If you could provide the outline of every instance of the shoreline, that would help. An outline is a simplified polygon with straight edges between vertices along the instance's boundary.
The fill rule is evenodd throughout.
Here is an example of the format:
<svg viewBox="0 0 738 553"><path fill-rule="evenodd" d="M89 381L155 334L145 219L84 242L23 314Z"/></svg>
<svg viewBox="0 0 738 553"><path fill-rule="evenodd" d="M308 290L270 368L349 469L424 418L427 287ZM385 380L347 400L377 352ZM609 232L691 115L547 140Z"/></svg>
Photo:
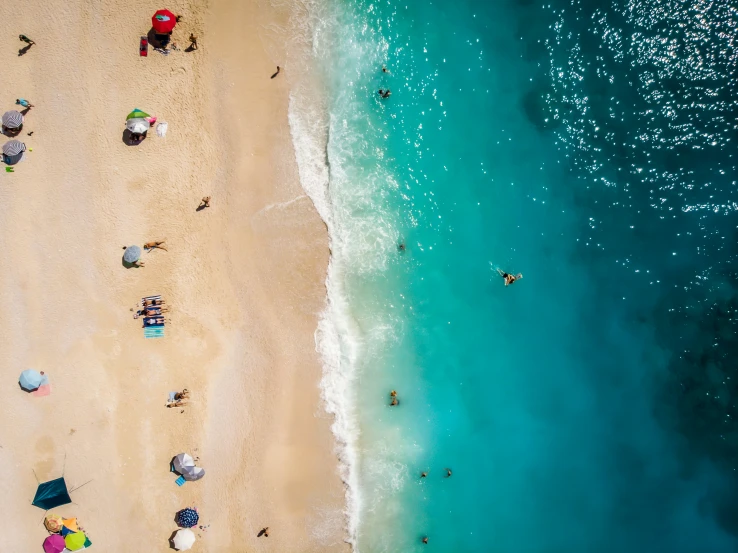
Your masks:
<svg viewBox="0 0 738 553"><path fill-rule="evenodd" d="M0 277L0 296L11 309L0 327L2 378L8 387L26 367L46 371L52 381L52 396L40 399L10 388L0 414L9 424L0 439L0 466L8 476L0 482L15 530L7 547L24 552L39 547L45 536L41 511L27 504L35 490L34 472L41 481L64 475L70 488L92 481L72 494L73 503L53 510L81 519L95 547L110 552L135 550L128 536L135 534L144 551L168 551L175 511L196 504L208 532L200 532L195 551L346 551L343 485L339 477L330 422L320 399L321 366L313 336L325 303L325 278L329 251L325 227L299 184L287 120L288 80L268 78L280 62L274 43L287 29L288 13L260 4L242 5L235 0L220 0L207 7L169 6L185 17L173 35L182 47L191 31L200 38L198 52L138 57L135 41L151 16L151 5L136 1L122 9L112 0L103 1L104 20L94 22L95 32L106 37L106 49L99 50L89 35L87 7L79 1L64 4L51 22L46 4L33 2L16 16L8 5L3 13L4 47L13 52L18 31L43 39L23 57L10 57L7 64L14 77L8 96L29 98L36 106L27 117L25 142L34 150L5 180L1 194L6 207L0 226L13 262ZM129 309L143 295L162 293L173 308L164 340L145 340ZM136 106L169 123L167 138L149 137L138 147L124 146L120 139L126 114ZM207 473L203 480L177 488L166 465L183 450L199 457ZM169 251L144 254L145 269L123 269L120 246L165 238ZM163 407L168 390L190 388L193 401L181 412ZM79 113L86 123L69 134L69 113ZM213 195L212 207L199 213L193 209L204 195ZM272 528L269 539L255 537L264 525Z"/></svg>

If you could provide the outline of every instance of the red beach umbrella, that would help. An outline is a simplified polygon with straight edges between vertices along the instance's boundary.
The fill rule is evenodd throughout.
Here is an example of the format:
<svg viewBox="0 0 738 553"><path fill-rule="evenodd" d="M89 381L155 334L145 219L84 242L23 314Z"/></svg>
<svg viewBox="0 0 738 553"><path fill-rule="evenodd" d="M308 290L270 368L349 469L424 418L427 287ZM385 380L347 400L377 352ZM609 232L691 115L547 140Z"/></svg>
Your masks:
<svg viewBox="0 0 738 553"><path fill-rule="evenodd" d="M166 34L172 32L176 24L176 16L171 11L163 9L165 10L158 10L152 18L152 27L157 34Z"/></svg>

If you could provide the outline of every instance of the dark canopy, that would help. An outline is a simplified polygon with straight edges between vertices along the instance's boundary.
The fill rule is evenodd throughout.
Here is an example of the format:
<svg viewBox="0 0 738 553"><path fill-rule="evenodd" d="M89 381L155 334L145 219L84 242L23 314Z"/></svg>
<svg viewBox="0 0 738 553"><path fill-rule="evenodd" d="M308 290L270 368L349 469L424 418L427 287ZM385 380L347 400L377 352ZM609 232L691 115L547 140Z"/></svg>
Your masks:
<svg viewBox="0 0 738 553"><path fill-rule="evenodd" d="M39 484L32 504L43 509L48 510L61 505L67 504L72 502L67 490L67 486L63 477L57 479Z"/></svg>

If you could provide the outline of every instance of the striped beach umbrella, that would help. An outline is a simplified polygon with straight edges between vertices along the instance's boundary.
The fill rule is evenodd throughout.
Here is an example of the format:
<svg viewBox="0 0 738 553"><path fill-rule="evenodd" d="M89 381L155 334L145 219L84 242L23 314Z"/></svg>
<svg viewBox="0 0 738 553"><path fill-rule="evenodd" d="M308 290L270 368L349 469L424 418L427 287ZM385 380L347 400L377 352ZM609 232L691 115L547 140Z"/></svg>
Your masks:
<svg viewBox="0 0 738 553"><path fill-rule="evenodd" d="M16 129L21 127L23 123L23 117L21 113L16 110L11 110L4 113L2 117L2 125L10 129Z"/></svg>
<svg viewBox="0 0 738 553"><path fill-rule="evenodd" d="M141 256L141 250L139 246L134 245L126 248L123 256L123 260L128 263L133 263L139 260Z"/></svg>
<svg viewBox="0 0 738 553"><path fill-rule="evenodd" d="M166 34L172 32L176 25L176 16L171 11L164 9L157 11L152 18L152 27L157 34Z"/></svg>
<svg viewBox="0 0 738 553"><path fill-rule="evenodd" d="M126 127L131 133L142 134L146 132L150 129L150 123L146 119L140 118L132 118L127 120Z"/></svg>
<svg viewBox="0 0 738 553"><path fill-rule="evenodd" d="M195 526L199 520L199 515L195 509L191 508L185 508L178 512L176 517L177 523L180 527L186 528L190 528Z"/></svg>
<svg viewBox="0 0 738 553"><path fill-rule="evenodd" d="M137 118L145 118L150 117L150 115L137 108L132 111L132 112L128 114L126 118L127 120Z"/></svg>
<svg viewBox="0 0 738 553"><path fill-rule="evenodd" d="M3 154L10 157L15 156L23 152L26 148L25 144L17 140L11 140L3 146Z"/></svg>
<svg viewBox="0 0 738 553"><path fill-rule="evenodd" d="M60 516L53 514L49 514L45 517L44 524L46 528L49 532L56 533L60 532L62 528L63 524L63 520ZM62 548L64 547L62 544Z"/></svg>

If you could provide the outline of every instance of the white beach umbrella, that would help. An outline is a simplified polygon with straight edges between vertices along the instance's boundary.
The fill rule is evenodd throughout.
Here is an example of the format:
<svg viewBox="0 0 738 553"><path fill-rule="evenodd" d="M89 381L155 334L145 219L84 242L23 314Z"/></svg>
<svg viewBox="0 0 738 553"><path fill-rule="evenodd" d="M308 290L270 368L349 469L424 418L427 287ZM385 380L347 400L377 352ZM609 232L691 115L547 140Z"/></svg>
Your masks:
<svg viewBox="0 0 738 553"><path fill-rule="evenodd" d="M195 481L201 479L205 474L205 470L202 468L194 466L183 467L182 471L178 471L186 480L191 481Z"/></svg>
<svg viewBox="0 0 738 553"><path fill-rule="evenodd" d="M132 118L126 121L127 128L131 133L142 134L148 131L150 127L150 123L146 120L142 118Z"/></svg>
<svg viewBox="0 0 738 553"><path fill-rule="evenodd" d="M189 454L185 453L181 453L173 458L172 464L174 469L177 473L183 474L185 469L189 467L195 467L195 463L193 458Z"/></svg>
<svg viewBox="0 0 738 553"><path fill-rule="evenodd" d="M191 549L193 545L196 540L195 535L190 529L180 529L173 538L173 542L175 549L179 551L183 551Z"/></svg>

